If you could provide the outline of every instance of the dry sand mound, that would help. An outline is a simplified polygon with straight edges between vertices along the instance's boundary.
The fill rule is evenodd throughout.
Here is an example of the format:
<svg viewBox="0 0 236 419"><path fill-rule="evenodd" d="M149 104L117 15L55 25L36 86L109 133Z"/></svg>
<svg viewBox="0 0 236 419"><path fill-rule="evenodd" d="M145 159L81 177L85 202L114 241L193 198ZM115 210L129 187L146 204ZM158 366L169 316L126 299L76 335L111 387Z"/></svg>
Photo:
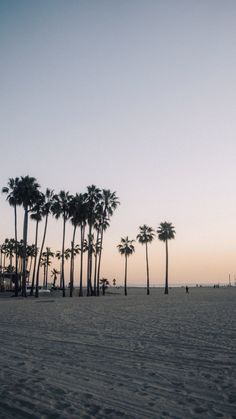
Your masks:
<svg viewBox="0 0 236 419"><path fill-rule="evenodd" d="M75 298L56 298L53 294L49 297L20 299L0 298L1 331L0 344L0 375L1 379L0 418L7 418L143 418L236 418L236 398L235 313L236 288L224 289L190 289L190 294L186 295L184 289L172 289L168 296L163 295L163 290L155 289L146 297L144 289L129 289L129 295L124 297L121 289L105 297Z"/></svg>

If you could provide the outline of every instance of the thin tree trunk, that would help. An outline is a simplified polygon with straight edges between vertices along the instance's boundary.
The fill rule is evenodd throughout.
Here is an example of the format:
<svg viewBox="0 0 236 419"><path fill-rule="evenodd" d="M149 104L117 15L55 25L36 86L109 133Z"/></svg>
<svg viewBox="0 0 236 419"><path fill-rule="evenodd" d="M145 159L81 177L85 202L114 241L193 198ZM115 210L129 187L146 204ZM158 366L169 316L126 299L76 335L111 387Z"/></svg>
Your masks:
<svg viewBox="0 0 236 419"><path fill-rule="evenodd" d="M47 289L48 286L48 275L49 261L49 257L47 254L46 261L46 280L45 283Z"/></svg>
<svg viewBox="0 0 236 419"><path fill-rule="evenodd" d="M88 259L87 264L88 262L87 271L87 296L92 295L92 286L91 282L92 274L92 223L89 224L88 244Z"/></svg>
<svg viewBox="0 0 236 419"><path fill-rule="evenodd" d="M44 273L43 286L44 288L46 284L46 260L44 260L43 269Z"/></svg>
<svg viewBox="0 0 236 419"><path fill-rule="evenodd" d="M64 216L63 221L63 232L62 249L62 256L61 275L62 285L63 297L65 297L65 286L64 269L64 259L65 237L65 230L66 220Z"/></svg>
<svg viewBox="0 0 236 419"><path fill-rule="evenodd" d="M125 277L124 288L125 296L127 296L127 255L125 255Z"/></svg>
<svg viewBox="0 0 236 419"><path fill-rule="evenodd" d="M82 223L81 228L81 250L80 267L80 284L79 293L79 297L82 297L83 295L83 283L82 285L83 277L83 248L85 229L85 227Z"/></svg>
<svg viewBox="0 0 236 419"><path fill-rule="evenodd" d="M25 208L24 219L23 238L23 269L22 288L22 295L23 297L27 297L26 290L26 274L27 276L26 267L26 257L27 243L27 239L28 221L28 209L27 207Z"/></svg>
<svg viewBox="0 0 236 419"><path fill-rule="evenodd" d="M12 257L13 257L11 253L10 252L9 258L10 264L10 268L12 268Z"/></svg>
<svg viewBox="0 0 236 419"><path fill-rule="evenodd" d="M71 255L70 272L70 297L74 296L73 295L74 283L74 246L76 230L77 226L75 224L74 228L72 240L71 245Z"/></svg>
<svg viewBox="0 0 236 419"><path fill-rule="evenodd" d="M47 228L48 219L48 215L47 213L45 220L45 224L43 238L40 250L38 261L37 271L36 280L36 286L35 297L38 298L39 279L40 264L41 256L42 258L43 249L45 241Z"/></svg>
<svg viewBox="0 0 236 419"><path fill-rule="evenodd" d="M30 294L32 297L34 288L35 280L36 267L37 259L37 249L38 235L38 231L39 221L36 221L36 225L35 240L35 254L34 265L33 269L32 280Z"/></svg>
<svg viewBox="0 0 236 419"><path fill-rule="evenodd" d="M89 264L90 259L89 252L90 254L89 250L89 246L88 244L87 263L87 296L91 295L90 294L89 278L89 276L90 262Z"/></svg>
<svg viewBox="0 0 236 419"><path fill-rule="evenodd" d="M168 294L168 240L166 240L165 244L166 242L166 272L165 287L165 294Z"/></svg>
<svg viewBox="0 0 236 419"><path fill-rule="evenodd" d="M98 264L97 281L97 294L99 297L99 288L100 290L99 286L100 276L101 260L102 253L103 239L103 225L101 231L101 236L100 240L101 240L100 244L99 257Z"/></svg>
<svg viewBox="0 0 236 419"><path fill-rule="evenodd" d="M149 284L149 268L148 253L148 247L147 242L145 243L146 247L146 259L147 275L147 295L151 294L150 293Z"/></svg>
<svg viewBox="0 0 236 419"><path fill-rule="evenodd" d="M30 264L28 276L28 284L30 280L30 276L32 268L33 257L31 256L30 260Z"/></svg>
<svg viewBox="0 0 236 419"><path fill-rule="evenodd" d="M14 206L14 210L15 228L15 295L17 298L18 294L19 287L18 284L18 251L17 234L17 209L15 204Z"/></svg>
<svg viewBox="0 0 236 419"><path fill-rule="evenodd" d="M95 253L94 271L94 296L99 295L99 292L97 295L97 276L98 268L97 263L98 255L98 251L99 235L99 227L97 230L96 244Z"/></svg>
<svg viewBox="0 0 236 419"><path fill-rule="evenodd" d="M90 294L90 292L91 286L90 288L91 274L90 256L91 252L91 237L92 227L90 223L89 225L88 242L88 250L87 267L87 296L91 295Z"/></svg>

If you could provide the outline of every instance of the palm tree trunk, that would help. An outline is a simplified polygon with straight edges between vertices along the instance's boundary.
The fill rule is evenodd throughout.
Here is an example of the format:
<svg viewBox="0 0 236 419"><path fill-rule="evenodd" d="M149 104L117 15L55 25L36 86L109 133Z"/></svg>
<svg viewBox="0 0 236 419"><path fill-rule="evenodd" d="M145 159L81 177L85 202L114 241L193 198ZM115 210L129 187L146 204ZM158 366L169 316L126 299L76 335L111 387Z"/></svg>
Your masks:
<svg viewBox="0 0 236 419"><path fill-rule="evenodd" d="M22 295L23 297L27 297L26 290L26 263L27 239L28 221L28 209L26 206L24 213L24 219L23 238L23 268L22 287Z"/></svg>
<svg viewBox="0 0 236 419"><path fill-rule="evenodd" d="M49 262L50 264L49 259L49 255L47 255L46 260L46 278L45 283L47 289L48 286L48 274Z"/></svg>
<svg viewBox="0 0 236 419"><path fill-rule="evenodd" d="M168 294L168 240L165 241L166 245L166 272L165 287L165 292L163 293Z"/></svg>
<svg viewBox="0 0 236 419"><path fill-rule="evenodd" d="M94 294L96 297L97 293L97 276L98 268L97 264L98 256L98 250L99 234L99 227L97 230L96 244L95 253L95 259L94 276Z"/></svg>
<svg viewBox="0 0 236 419"><path fill-rule="evenodd" d="M66 220L64 216L63 218L63 232L62 249L62 256L61 273L61 279L62 285L63 297L65 297L65 286L64 269L64 259L65 243L65 230Z"/></svg>
<svg viewBox="0 0 236 419"><path fill-rule="evenodd" d="M71 255L70 272L70 297L74 296L73 295L74 283L74 244L75 240L76 228L77 226L75 225L74 227L73 236L71 244Z"/></svg>
<svg viewBox="0 0 236 419"><path fill-rule="evenodd" d="M87 296L91 296L93 295L92 284L91 277L92 279L92 260L93 256L92 247L92 240L91 243L88 247L88 251L87 266Z"/></svg>
<svg viewBox="0 0 236 419"><path fill-rule="evenodd" d="M18 254L17 237L17 212L16 203L14 206L14 211L15 229L15 295L17 298L18 294L18 288L19 290L18 281Z"/></svg>
<svg viewBox="0 0 236 419"><path fill-rule="evenodd" d="M88 243L88 251L87 268L87 296L89 296L91 292L91 272L92 264L91 266L92 250L92 225L90 222L89 226Z"/></svg>
<svg viewBox="0 0 236 419"><path fill-rule="evenodd" d="M30 280L31 269L32 270L33 256L31 256L30 259L29 273L28 276L28 284Z"/></svg>
<svg viewBox="0 0 236 419"><path fill-rule="evenodd" d="M127 255L125 255L125 277L124 288L125 296L127 296Z"/></svg>
<svg viewBox="0 0 236 419"><path fill-rule="evenodd" d="M38 261L37 271L36 280L36 284L35 297L38 298L39 279L40 263L40 262L42 255L45 241L47 228L48 219L48 215L47 213L45 220L45 224L43 238L40 250Z"/></svg>
<svg viewBox="0 0 236 419"><path fill-rule="evenodd" d="M99 297L99 286L100 276L101 260L102 251L103 239L103 227L102 225L101 233L100 244L99 257L98 264L97 281L97 294Z"/></svg>
<svg viewBox="0 0 236 419"><path fill-rule="evenodd" d="M147 242L145 243L146 247L146 259L147 275L147 295L151 294L150 293L149 284L149 268L148 253L148 247Z"/></svg>
<svg viewBox="0 0 236 419"><path fill-rule="evenodd" d="M43 287L45 287L46 283L46 260L44 260L43 268L44 272Z"/></svg>
<svg viewBox="0 0 236 419"><path fill-rule="evenodd" d="M85 227L82 223L81 228L81 250L80 267L80 284L79 293L79 297L82 297L83 295L83 283L82 285L83 277L83 247L84 239Z"/></svg>
<svg viewBox="0 0 236 419"><path fill-rule="evenodd" d="M35 254L34 265L33 269L32 280L30 294L32 297L34 288L35 280L36 267L37 259L37 250L38 234L38 227L39 223L40 222L36 221L36 225L35 240Z"/></svg>

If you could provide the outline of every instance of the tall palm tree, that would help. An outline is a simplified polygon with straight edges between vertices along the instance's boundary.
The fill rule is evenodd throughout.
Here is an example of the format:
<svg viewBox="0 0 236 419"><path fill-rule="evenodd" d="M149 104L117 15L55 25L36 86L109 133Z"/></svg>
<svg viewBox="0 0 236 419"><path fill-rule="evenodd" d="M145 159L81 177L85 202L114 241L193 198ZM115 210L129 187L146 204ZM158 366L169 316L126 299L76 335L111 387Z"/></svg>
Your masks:
<svg viewBox="0 0 236 419"><path fill-rule="evenodd" d="M39 189L40 185L37 182L35 178L28 176L21 176L16 186L16 193L20 200L24 210L23 238L23 246L24 251L23 258L22 281L22 296L27 297L26 290L26 280L27 274L26 270L27 248L28 221L28 216L29 212L33 206L37 202L39 195Z"/></svg>
<svg viewBox="0 0 236 419"><path fill-rule="evenodd" d="M83 257L85 250L84 242L85 238L85 232L88 216L88 211L87 194L80 194L74 198L76 198L76 207L74 210L74 215L72 215L72 224L78 222L78 226L80 227L80 271L79 292L79 297L83 297ZM73 220L74 216L76 218Z"/></svg>
<svg viewBox="0 0 236 419"><path fill-rule="evenodd" d="M7 199L11 207L12 205L14 209L14 219L15 237L15 241L17 244L17 205L21 205L21 200L19 196L17 194L17 187L19 180L18 176L15 179L11 178L8 180L8 184L7 186L2 188L2 193L8 194L6 199ZM18 296L18 256L17 247L16 245L15 260L15 296Z"/></svg>
<svg viewBox="0 0 236 419"><path fill-rule="evenodd" d="M62 216L63 224L62 246L62 250L61 252L62 256L61 265L61 281L60 286L62 287L63 293L63 297L65 297L65 278L64 271L65 245L65 241L66 223L70 216L69 208L70 208L69 204L71 199L71 195L67 192L61 190L58 195L54 195L54 201L52 207L52 212L56 219L58 219Z"/></svg>
<svg viewBox="0 0 236 419"><path fill-rule="evenodd" d="M165 286L165 294L168 294L168 240L174 239L175 237L176 232L175 231L175 227L171 224L173 223L163 222L162 222L158 228L157 231L158 237L161 241L165 242L166 254L166 267Z"/></svg>
<svg viewBox="0 0 236 419"><path fill-rule="evenodd" d="M142 245L145 244L146 255L146 259L147 279L147 295L151 294L150 293L149 284L149 269L148 250L148 243L151 243L153 240L155 235L154 232L153 228L148 226L144 224L144 225L139 227L139 234L137 235L137 239Z"/></svg>
<svg viewBox="0 0 236 419"><path fill-rule="evenodd" d="M92 248L93 244L92 239L93 241L93 236L92 231L94 224L96 220L96 210L99 202L101 198L101 190L94 185L92 185L87 187L87 191L85 195L85 201L87 205L87 218L89 231L88 232L88 253L87 276L87 296L91 295L92 293L92 285L91 281L92 275L92 268L93 250Z"/></svg>
<svg viewBox="0 0 236 419"><path fill-rule="evenodd" d="M118 197L116 196L116 192L112 192L109 190L103 189L102 192L101 197L101 201L100 205L101 207L100 228L100 245L98 261L97 276L97 295L99 295L99 281L100 277L101 261L102 252L103 240L103 236L104 232L109 226L109 221L115 210L118 206L120 203Z"/></svg>
<svg viewBox="0 0 236 419"><path fill-rule="evenodd" d="M38 298L39 294L39 279L40 263L42 256L44 246L46 237L47 227L48 223L48 219L51 209L53 201L53 195L54 197L53 190L48 189L47 187L46 192L44 195L44 202L41 209L41 214L45 219L44 229L42 241L39 254L38 261L36 278L35 297Z"/></svg>
<svg viewBox="0 0 236 419"><path fill-rule="evenodd" d="M75 252L75 239L76 231L78 226L82 227L84 216L84 196L81 194L77 194L76 192L76 195L71 198L69 205L69 213L71 222L74 228L73 229L73 234L71 244L71 254L70 275L70 296L71 298L73 294L74 280L74 259L75 255L79 252ZM81 258L81 262L83 260L82 256ZM79 247L76 249L79 250Z"/></svg>
<svg viewBox="0 0 236 419"><path fill-rule="evenodd" d="M37 262L37 258L38 248L37 249L38 243L38 232L39 224L42 220L42 212L43 206L45 202L45 197L43 193L40 193L38 200L32 209L31 213L30 218L36 222L35 237L35 242L34 244L36 252L35 254L33 271L31 284L31 288L30 295L33 295L33 292L35 284L35 279Z"/></svg>
<svg viewBox="0 0 236 419"><path fill-rule="evenodd" d="M127 263L128 257L134 253L135 251L134 245L132 243L135 241L133 240L129 240L128 236L124 237L126 238L121 238L121 243L117 246L118 248L118 250L121 255L125 255L125 273L124 288L125 296L127 296Z"/></svg>

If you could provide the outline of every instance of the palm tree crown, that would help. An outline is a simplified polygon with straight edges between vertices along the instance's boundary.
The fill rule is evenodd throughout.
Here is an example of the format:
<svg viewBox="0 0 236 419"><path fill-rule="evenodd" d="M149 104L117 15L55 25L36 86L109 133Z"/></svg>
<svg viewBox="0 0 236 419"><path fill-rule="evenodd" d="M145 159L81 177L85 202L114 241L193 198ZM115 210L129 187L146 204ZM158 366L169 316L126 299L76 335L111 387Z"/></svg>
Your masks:
<svg viewBox="0 0 236 419"><path fill-rule="evenodd" d="M173 223L166 222L162 222L158 228L157 231L159 240L164 241L164 242L168 240L174 239L175 237L176 232L175 231L175 227L171 224Z"/></svg>
<svg viewBox="0 0 236 419"><path fill-rule="evenodd" d="M28 176L21 176L16 185L16 198L20 201L23 206L24 209L28 209L28 207L32 207L38 200L40 194L39 189L40 185L39 185L34 177L31 177L27 175Z"/></svg>
<svg viewBox="0 0 236 419"><path fill-rule="evenodd" d="M20 197L18 195L17 191L17 187L19 182L19 178L18 177L16 178L9 178L8 182L8 186L2 188L2 193L8 194L6 199L7 199L10 205L11 206L20 205L21 203Z"/></svg>
<svg viewBox="0 0 236 419"><path fill-rule="evenodd" d="M129 240L128 236L124 237L126 238L121 238L121 242L120 243L117 247L118 247L118 250L121 255L129 256L133 254L135 251L134 245L132 243L136 240Z"/></svg>
<svg viewBox="0 0 236 419"><path fill-rule="evenodd" d="M139 235L138 233L137 238L139 242L139 243L143 244L150 243L152 242L155 236L154 230L153 228L148 226L144 224L144 225L139 227Z"/></svg>

